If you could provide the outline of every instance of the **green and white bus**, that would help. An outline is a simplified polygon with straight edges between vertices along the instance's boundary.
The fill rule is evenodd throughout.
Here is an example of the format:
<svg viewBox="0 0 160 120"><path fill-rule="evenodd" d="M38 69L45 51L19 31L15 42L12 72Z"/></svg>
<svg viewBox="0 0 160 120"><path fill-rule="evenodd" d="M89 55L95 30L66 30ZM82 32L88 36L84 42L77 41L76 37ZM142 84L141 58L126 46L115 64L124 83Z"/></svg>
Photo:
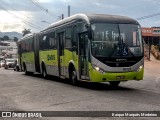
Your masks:
<svg viewBox="0 0 160 120"><path fill-rule="evenodd" d="M136 20L123 16L112 15L96 14L77 14L52 24L47 28L39 33L28 35L24 37L18 41L18 48L19 60L20 68L25 71L25 74L36 72L41 73L44 78L50 75L57 76L61 78L69 78L74 85L77 81L98 82L110 82L111 85L116 86L122 81L135 80L142 80L144 71L144 59L143 44L141 34L141 28L139 24Z"/></svg>

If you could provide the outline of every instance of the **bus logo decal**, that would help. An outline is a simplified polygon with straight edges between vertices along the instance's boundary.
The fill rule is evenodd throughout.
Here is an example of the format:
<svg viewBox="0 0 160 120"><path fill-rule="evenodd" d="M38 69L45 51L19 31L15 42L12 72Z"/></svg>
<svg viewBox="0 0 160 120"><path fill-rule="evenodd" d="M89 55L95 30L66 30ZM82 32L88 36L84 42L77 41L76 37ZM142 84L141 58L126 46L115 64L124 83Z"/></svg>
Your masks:
<svg viewBox="0 0 160 120"><path fill-rule="evenodd" d="M48 61L53 60L55 60L55 55L47 55L47 57Z"/></svg>

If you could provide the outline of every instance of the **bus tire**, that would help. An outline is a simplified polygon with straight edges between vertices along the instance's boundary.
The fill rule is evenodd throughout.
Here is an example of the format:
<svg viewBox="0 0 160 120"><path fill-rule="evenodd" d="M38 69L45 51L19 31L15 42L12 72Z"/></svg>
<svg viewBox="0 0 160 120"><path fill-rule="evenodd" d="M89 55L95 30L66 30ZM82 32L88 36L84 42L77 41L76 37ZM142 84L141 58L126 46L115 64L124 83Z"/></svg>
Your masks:
<svg viewBox="0 0 160 120"><path fill-rule="evenodd" d="M77 74L74 68L70 70L69 73L69 78L72 85L77 85L78 84L77 75Z"/></svg>
<svg viewBox="0 0 160 120"><path fill-rule="evenodd" d="M118 86L120 83L120 81L111 81L109 82L112 87L118 87Z"/></svg>
<svg viewBox="0 0 160 120"><path fill-rule="evenodd" d="M23 64L24 68L25 75L31 75L32 73L33 72L28 72L27 69L26 65L24 64L26 63Z"/></svg>
<svg viewBox="0 0 160 120"><path fill-rule="evenodd" d="M46 68L44 64L42 64L42 77L45 79L47 79L47 75L48 77L47 73Z"/></svg>

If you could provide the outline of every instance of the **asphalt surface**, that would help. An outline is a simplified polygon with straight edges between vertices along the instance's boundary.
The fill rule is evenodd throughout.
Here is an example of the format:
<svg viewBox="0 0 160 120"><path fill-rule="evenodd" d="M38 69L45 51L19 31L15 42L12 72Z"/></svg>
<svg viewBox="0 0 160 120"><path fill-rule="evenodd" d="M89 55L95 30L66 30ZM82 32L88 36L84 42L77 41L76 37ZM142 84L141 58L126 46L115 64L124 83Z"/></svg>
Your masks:
<svg viewBox="0 0 160 120"><path fill-rule="evenodd" d="M144 80L140 81L134 81L124 82L120 84L118 88L113 88L107 83L102 83L92 84L83 82L76 86L71 85L68 80L63 80L55 78L51 78L47 80L43 79L40 74L35 74L30 76L26 75L22 72L16 72L11 69L5 70L4 68L0 68L0 111L160 111L160 61L145 61L145 67ZM60 119L69 120L95 120L100 119L109 120L113 120L117 119L122 120L159 120L160 118L156 117L149 117L151 118L143 117L127 117L123 118L107 117L83 117L85 118L79 117L47 117L43 118L23 118L25 120L31 119L42 120L62 120ZM10 119L11 120L21 120L22 118L0 118L6 120Z"/></svg>

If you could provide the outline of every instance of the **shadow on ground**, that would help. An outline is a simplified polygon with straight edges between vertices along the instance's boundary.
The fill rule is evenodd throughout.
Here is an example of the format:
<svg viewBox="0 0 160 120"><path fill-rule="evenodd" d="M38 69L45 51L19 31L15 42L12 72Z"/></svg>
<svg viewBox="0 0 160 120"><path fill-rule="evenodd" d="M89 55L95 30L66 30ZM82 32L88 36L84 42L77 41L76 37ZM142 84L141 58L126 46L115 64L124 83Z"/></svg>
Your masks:
<svg viewBox="0 0 160 120"><path fill-rule="evenodd" d="M106 82L107 83L97 83L85 82L79 81L77 85L72 85L69 79L61 79L57 77L53 76L49 76L47 77L49 78L45 79L41 77L43 76L40 74L35 74L27 75L23 74L23 75L31 77L41 78L43 79L41 80L45 80L52 81L62 83L74 86L88 89L97 90L102 90L100 91L107 90L116 90L120 91L118 90L122 91L125 90L123 91L128 90L136 90L132 88L123 87L119 85L118 87L114 87L110 85L110 84Z"/></svg>

